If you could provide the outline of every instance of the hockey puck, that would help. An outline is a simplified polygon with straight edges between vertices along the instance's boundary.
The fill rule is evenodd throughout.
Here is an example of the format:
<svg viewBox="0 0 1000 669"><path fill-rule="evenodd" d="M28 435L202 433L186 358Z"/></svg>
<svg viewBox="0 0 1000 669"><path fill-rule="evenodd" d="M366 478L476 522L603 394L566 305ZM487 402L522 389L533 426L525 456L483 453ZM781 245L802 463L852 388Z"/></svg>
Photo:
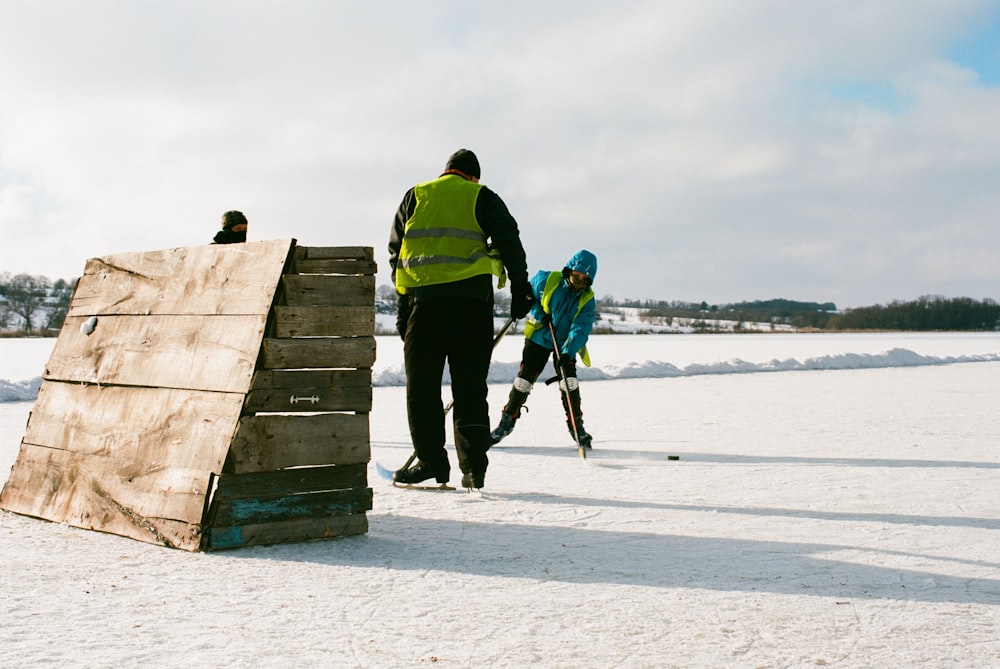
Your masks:
<svg viewBox="0 0 1000 669"><path fill-rule="evenodd" d="M680 459L678 455L668 455L667 458L667 460L675 461Z"/></svg>

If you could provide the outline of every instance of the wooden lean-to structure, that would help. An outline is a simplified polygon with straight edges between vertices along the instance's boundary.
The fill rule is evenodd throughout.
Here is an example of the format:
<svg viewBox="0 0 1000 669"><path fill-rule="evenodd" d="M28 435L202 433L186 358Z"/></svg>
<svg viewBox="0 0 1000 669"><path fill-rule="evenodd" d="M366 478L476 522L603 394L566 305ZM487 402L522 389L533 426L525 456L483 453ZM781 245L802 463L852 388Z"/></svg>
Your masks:
<svg viewBox="0 0 1000 669"><path fill-rule="evenodd" d="M375 265L370 247L300 247L291 239L115 255L88 260L52 353L15 462L0 497L0 508L17 513L192 551L300 541L364 533L373 497L366 478L370 451L371 368L375 359L374 316Z"/></svg>

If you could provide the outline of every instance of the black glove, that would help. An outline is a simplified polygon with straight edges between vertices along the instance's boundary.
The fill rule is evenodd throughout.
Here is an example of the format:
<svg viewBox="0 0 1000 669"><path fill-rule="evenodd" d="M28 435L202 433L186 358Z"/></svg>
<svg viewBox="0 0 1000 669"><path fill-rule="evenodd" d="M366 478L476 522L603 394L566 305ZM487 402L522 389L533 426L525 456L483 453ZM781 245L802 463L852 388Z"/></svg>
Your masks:
<svg viewBox="0 0 1000 669"><path fill-rule="evenodd" d="M408 322L412 308L410 298L406 295L398 294L397 299L397 307L396 328L401 338L405 341Z"/></svg>
<svg viewBox="0 0 1000 669"><path fill-rule="evenodd" d="M563 374L567 377L576 377L576 363L575 356L571 356L566 351L561 351L559 359L561 364Z"/></svg>
<svg viewBox="0 0 1000 669"><path fill-rule="evenodd" d="M528 282L512 282L511 287L511 304L510 315L512 319L517 320L525 317L528 313L535 300L530 283Z"/></svg>

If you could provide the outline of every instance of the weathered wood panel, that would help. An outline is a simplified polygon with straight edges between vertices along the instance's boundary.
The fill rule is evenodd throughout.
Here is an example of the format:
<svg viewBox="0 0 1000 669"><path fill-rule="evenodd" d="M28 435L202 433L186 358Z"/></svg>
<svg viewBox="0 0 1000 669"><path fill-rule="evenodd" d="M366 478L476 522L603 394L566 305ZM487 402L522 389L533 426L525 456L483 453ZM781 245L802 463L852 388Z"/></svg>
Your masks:
<svg viewBox="0 0 1000 669"><path fill-rule="evenodd" d="M334 276L318 274L286 274L281 278L284 289L284 301L287 306L372 306L374 302L375 286L375 279L374 275L360 276Z"/></svg>
<svg viewBox="0 0 1000 669"><path fill-rule="evenodd" d="M294 252L293 271L304 274L375 275L378 267L374 261L374 249L370 247L297 247Z"/></svg>
<svg viewBox="0 0 1000 669"><path fill-rule="evenodd" d="M213 500L224 501L236 499L278 497L305 493L347 489L352 488L363 488L367 486L367 463L338 466L299 467L291 469L242 474L221 474Z"/></svg>
<svg viewBox="0 0 1000 669"><path fill-rule="evenodd" d="M356 337L301 338L297 339L265 338L263 344L263 369L314 368L371 368L375 360L376 344L374 336Z"/></svg>
<svg viewBox="0 0 1000 669"><path fill-rule="evenodd" d="M48 381L42 385L28 421L24 440L29 443L83 454L113 457L121 460L147 463L151 466L166 466L219 472L222 468L241 412L243 398L242 394L169 389L112 386L82 385Z"/></svg>
<svg viewBox="0 0 1000 669"><path fill-rule="evenodd" d="M279 338L300 337L361 336L370 334L374 331L375 319L374 306L358 307L297 307L275 306L275 336Z"/></svg>
<svg viewBox="0 0 1000 669"><path fill-rule="evenodd" d="M266 314L254 315L196 316L98 316L96 328L89 336L79 331L84 317L68 317L61 331L42 379L122 385L198 389L225 392L246 392L254 369L265 326Z"/></svg>
<svg viewBox="0 0 1000 669"><path fill-rule="evenodd" d="M276 522L304 518L313 518L336 515L356 514L372 509L372 491L369 487L298 494L278 497L260 497L220 500L217 504L212 527L224 527Z"/></svg>
<svg viewBox="0 0 1000 669"><path fill-rule="evenodd" d="M18 457L0 497L0 507L13 512L68 524L77 527L113 533L151 543L197 551L201 541L201 523L206 496L213 476L208 472L165 467L146 463L129 462L22 443Z"/></svg>
<svg viewBox="0 0 1000 669"><path fill-rule="evenodd" d="M335 388L293 387L294 388L264 389L251 391L247 396L245 404L245 413L267 412L302 412L349 411L370 412L372 404L373 396L371 388Z"/></svg>
<svg viewBox="0 0 1000 669"><path fill-rule="evenodd" d="M295 249L294 256L296 261L309 259L314 260L349 260L353 259L374 260L374 247L362 246L341 246L331 247L309 246L299 246Z"/></svg>
<svg viewBox="0 0 1000 669"><path fill-rule="evenodd" d="M245 409L248 413L265 412L370 411L372 402L371 370L319 370L262 370L255 373L251 383L251 390L247 397Z"/></svg>
<svg viewBox="0 0 1000 669"><path fill-rule="evenodd" d="M286 239L227 245L211 245L105 256L88 260L68 312L70 316L87 316L97 314L259 314L267 312L295 241Z"/></svg>
<svg viewBox="0 0 1000 669"><path fill-rule="evenodd" d="M354 260L308 260L296 260L295 270L302 274L332 274L355 275L374 275L377 271L377 265L374 261Z"/></svg>
<svg viewBox="0 0 1000 669"><path fill-rule="evenodd" d="M367 463L370 459L370 436L368 415L327 413L308 416L266 415L242 418L230 449L233 473L248 473L295 467Z"/></svg>
<svg viewBox="0 0 1000 669"><path fill-rule="evenodd" d="M372 490L366 484L370 452L371 367L375 359L374 316L375 263L372 247L296 247L294 239L236 245L208 246L110 256L89 260L49 363L15 466L0 496L0 505L11 511L188 550L286 542L362 533L368 529L365 511L372 509ZM281 415L242 416L248 412L271 412ZM265 326L279 336L265 339Z"/></svg>
<svg viewBox="0 0 1000 669"><path fill-rule="evenodd" d="M371 387L372 379L372 373L370 369L278 369L274 370L258 370L254 375L251 382L251 390L290 388L339 388L362 389Z"/></svg>
<svg viewBox="0 0 1000 669"><path fill-rule="evenodd" d="M223 550L251 546L299 542L363 534L368 531L368 521L365 513L321 517L233 527L212 527L208 533L206 549L214 550Z"/></svg>

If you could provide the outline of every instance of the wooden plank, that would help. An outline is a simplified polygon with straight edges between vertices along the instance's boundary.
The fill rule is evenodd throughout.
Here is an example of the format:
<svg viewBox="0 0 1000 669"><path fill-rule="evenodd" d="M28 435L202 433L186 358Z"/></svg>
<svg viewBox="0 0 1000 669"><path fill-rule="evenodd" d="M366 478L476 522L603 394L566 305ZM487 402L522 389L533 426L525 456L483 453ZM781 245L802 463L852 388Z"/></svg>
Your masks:
<svg viewBox="0 0 1000 669"><path fill-rule="evenodd" d="M116 254L88 260L68 312L71 317L107 314L265 314L272 302L275 291L295 243L294 238L226 245L209 245L136 253Z"/></svg>
<svg viewBox="0 0 1000 669"><path fill-rule="evenodd" d="M296 260L310 259L325 260L348 259L374 260L374 248L367 246L348 246L328 247L306 246L298 246L295 250L294 255Z"/></svg>
<svg viewBox="0 0 1000 669"><path fill-rule="evenodd" d="M342 537L363 534L368 531L368 521L365 513L359 513L321 518L307 518L280 522L230 527L213 527L208 530L206 548L210 550L223 550L251 546L298 542Z"/></svg>
<svg viewBox="0 0 1000 669"><path fill-rule="evenodd" d="M343 414L332 413L307 416L267 415L242 418L230 450L233 472L238 474L296 467L326 465L344 465L367 463L370 459L370 439L368 414Z"/></svg>
<svg viewBox="0 0 1000 669"><path fill-rule="evenodd" d="M275 306L275 336L279 338L299 337L366 336L374 333L375 311L373 305L364 307L297 307Z"/></svg>
<svg viewBox="0 0 1000 669"><path fill-rule="evenodd" d="M89 336L79 331L84 317L68 317L61 331L42 379L107 384L195 389L225 392L247 392L263 337L266 315L262 315L190 316L99 316L96 327Z"/></svg>
<svg viewBox="0 0 1000 669"><path fill-rule="evenodd" d="M254 374L244 408L247 413L264 412L370 411L372 401L371 370L260 370Z"/></svg>
<svg viewBox="0 0 1000 669"><path fill-rule="evenodd" d="M122 460L148 463L152 466L163 466L219 472L223 466L242 408L243 398L241 394L170 389L83 385L46 381L42 385L29 418L24 439L29 443L90 455L112 457Z"/></svg>
<svg viewBox="0 0 1000 669"><path fill-rule="evenodd" d="M253 390L246 396L245 413L272 412L310 412L347 411L370 412L372 405L373 395L371 387L359 388L316 388L303 386L290 388Z"/></svg>
<svg viewBox="0 0 1000 669"><path fill-rule="evenodd" d="M289 306L370 306L374 305L375 281L374 275L360 276L341 276L317 274L287 274L282 277L285 298L284 303Z"/></svg>
<svg viewBox="0 0 1000 669"><path fill-rule="evenodd" d="M372 510L372 488L355 488L275 497L245 498L218 501L214 514L213 526L224 527L276 522L304 518L313 518L352 514Z"/></svg>
<svg viewBox="0 0 1000 669"><path fill-rule="evenodd" d="M213 478L210 472L169 468L47 448L22 442L18 458L0 496L0 507L13 512L79 527L117 534L150 543L196 551L201 541L201 523L207 493Z"/></svg>
<svg viewBox="0 0 1000 669"><path fill-rule="evenodd" d="M375 361L376 343L373 337L303 338L298 339L280 338L265 338L263 342L263 356L262 369L312 368L371 368Z"/></svg>
<svg viewBox="0 0 1000 669"><path fill-rule="evenodd" d="M356 389L370 387L372 382L372 373L370 369L351 369L345 370L323 369L278 369L276 370L258 370L254 375L251 382L251 390L290 388L333 388Z"/></svg>
<svg viewBox="0 0 1000 669"><path fill-rule="evenodd" d="M367 487L367 463L338 466L301 467L290 469L242 474L221 474L213 499L221 502L236 499L281 497L289 495Z"/></svg>
<svg viewBox="0 0 1000 669"><path fill-rule="evenodd" d="M295 261L294 267L295 271L301 274L331 274L354 275L375 275L377 271L377 263L367 260L351 260L305 259Z"/></svg>

